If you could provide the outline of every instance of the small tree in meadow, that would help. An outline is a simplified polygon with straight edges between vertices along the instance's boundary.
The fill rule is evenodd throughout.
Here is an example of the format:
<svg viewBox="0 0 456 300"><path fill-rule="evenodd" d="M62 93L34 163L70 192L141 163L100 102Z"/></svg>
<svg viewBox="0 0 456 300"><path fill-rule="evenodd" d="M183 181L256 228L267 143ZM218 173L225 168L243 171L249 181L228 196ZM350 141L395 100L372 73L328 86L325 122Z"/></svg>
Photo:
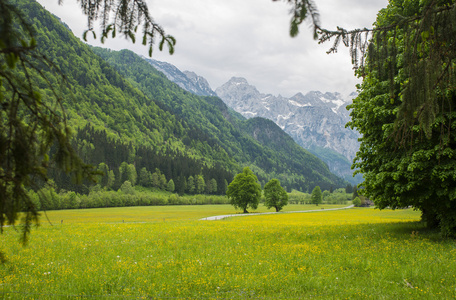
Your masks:
<svg viewBox="0 0 456 300"><path fill-rule="evenodd" d="M317 205L322 203L322 195L321 188L318 186L316 186L313 190L311 194L311 200L312 204L316 204L316 207Z"/></svg>
<svg viewBox="0 0 456 300"><path fill-rule="evenodd" d="M279 212L284 206L288 204L288 195L286 191L282 188L278 179L272 179L264 186L265 206L269 209L272 207L276 208L276 212Z"/></svg>
<svg viewBox="0 0 456 300"><path fill-rule="evenodd" d="M360 198L358 197L356 197L352 202L352 204L356 207L357 207L361 206L362 202Z"/></svg>
<svg viewBox="0 0 456 300"><path fill-rule="evenodd" d="M256 175L247 167L245 167L242 173L237 174L232 182L228 186L226 194L229 199L231 204L236 208L242 208L244 213L248 213L247 208L250 207L255 210L258 206L261 195L261 187L257 179Z"/></svg>

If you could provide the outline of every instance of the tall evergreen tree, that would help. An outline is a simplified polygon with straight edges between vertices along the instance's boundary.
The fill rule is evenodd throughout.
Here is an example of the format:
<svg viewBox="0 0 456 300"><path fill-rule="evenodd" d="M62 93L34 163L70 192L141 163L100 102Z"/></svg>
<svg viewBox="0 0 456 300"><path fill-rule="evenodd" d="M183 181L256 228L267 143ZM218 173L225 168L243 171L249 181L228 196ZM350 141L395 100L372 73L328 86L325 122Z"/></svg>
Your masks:
<svg viewBox="0 0 456 300"><path fill-rule="evenodd" d="M159 176L157 172L155 172L151 174L151 183L153 187L159 187L160 185L160 181Z"/></svg>
<svg viewBox="0 0 456 300"><path fill-rule="evenodd" d="M139 176L139 184L145 187L146 187L150 186L151 182L151 175L149 171L144 167L142 168L141 168Z"/></svg>
<svg viewBox="0 0 456 300"><path fill-rule="evenodd" d="M210 193L215 193L213 194L217 193L218 189L217 184L217 182L213 177L210 181L211 191Z"/></svg>
<svg viewBox="0 0 456 300"><path fill-rule="evenodd" d="M133 164L129 164L126 170L127 176L127 180L129 180L133 187L136 184L137 180L137 174L135 166Z"/></svg>
<svg viewBox="0 0 456 300"><path fill-rule="evenodd" d="M119 181L120 185L124 183L127 180L129 180L128 167L129 169L128 163L124 161L125 162L122 162L119 168ZM131 181L130 182L131 184Z"/></svg>

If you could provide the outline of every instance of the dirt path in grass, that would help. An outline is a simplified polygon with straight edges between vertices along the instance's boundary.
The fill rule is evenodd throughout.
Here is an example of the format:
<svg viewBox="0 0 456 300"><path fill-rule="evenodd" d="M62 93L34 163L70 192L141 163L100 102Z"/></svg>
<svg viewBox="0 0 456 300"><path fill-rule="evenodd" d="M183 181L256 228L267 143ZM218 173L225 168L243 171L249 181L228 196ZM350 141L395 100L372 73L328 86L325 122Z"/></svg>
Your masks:
<svg viewBox="0 0 456 300"><path fill-rule="evenodd" d="M209 221L220 220L231 217L253 216L257 215L276 214L299 213L318 212L320 212L349 209L354 207L354 205L350 205L350 206L339 208L324 209L318 210L295 211L279 212L272 212L258 213L238 214L223 215L207 217L199 220L207 220Z"/></svg>

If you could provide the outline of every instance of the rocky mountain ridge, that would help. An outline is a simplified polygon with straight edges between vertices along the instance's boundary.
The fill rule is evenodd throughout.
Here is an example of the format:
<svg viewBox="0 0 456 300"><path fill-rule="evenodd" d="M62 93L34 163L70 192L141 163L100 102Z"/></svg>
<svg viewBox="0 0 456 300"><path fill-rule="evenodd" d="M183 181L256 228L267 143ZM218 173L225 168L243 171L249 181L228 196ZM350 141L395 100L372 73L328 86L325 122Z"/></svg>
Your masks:
<svg viewBox="0 0 456 300"><path fill-rule="evenodd" d="M187 71L182 72L177 68L173 65L169 63L159 61L142 56L142 58L152 65L156 69L164 74L171 81L175 83L185 90L197 95L204 96L217 96L215 92L211 88L209 84L206 79L200 76L193 72Z"/></svg>
<svg viewBox="0 0 456 300"><path fill-rule="evenodd" d="M357 133L345 127L349 119L349 113L345 108L357 94L352 94L348 97L344 97L339 93L322 93L318 91L313 91L306 94L299 93L289 98L260 93L255 87L249 84L245 78L234 77L216 90L217 95L229 106L247 118L258 116L272 120L295 139L300 145L307 149L313 146L331 149L341 154L351 161L354 157L359 146Z"/></svg>

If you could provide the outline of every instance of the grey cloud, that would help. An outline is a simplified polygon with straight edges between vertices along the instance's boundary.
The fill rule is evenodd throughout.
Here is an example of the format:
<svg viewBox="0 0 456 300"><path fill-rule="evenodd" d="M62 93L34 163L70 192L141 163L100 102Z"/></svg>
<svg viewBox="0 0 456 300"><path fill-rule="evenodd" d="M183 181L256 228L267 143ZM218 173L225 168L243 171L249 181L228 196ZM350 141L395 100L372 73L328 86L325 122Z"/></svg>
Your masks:
<svg viewBox="0 0 456 300"><path fill-rule="evenodd" d="M165 52L161 53L155 48L154 58L172 63L182 70L190 70L206 78L214 90L233 76L242 76L264 93L280 94L287 96L312 90L349 92L355 90L355 84L359 81L354 77L347 51L334 55L325 55L326 50L332 45L319 45L313 39L307 25L303 24L298 38L289 37L289 8L285 3L268 0L232 0L228 1L196 0L189 1L177 0L149 0L150 10L155 20L164 27L167 32L177 38L176 52L172 57ZM322 26L332 29L338 24L346 28L355 28L369 26L374 22L378 10L387 5L387 0L315 0L321 15ZM86 28L84 18L75 7L75 1L66 1L62 7L57 7L57 0L38 0L70 26L75 34L80 37ZM103 46L118 50L127 48L146 56L148 51L141 44L132 44L120 38L106 42ZM88 41L92 44L99 45L98 41Z"/></svg>

